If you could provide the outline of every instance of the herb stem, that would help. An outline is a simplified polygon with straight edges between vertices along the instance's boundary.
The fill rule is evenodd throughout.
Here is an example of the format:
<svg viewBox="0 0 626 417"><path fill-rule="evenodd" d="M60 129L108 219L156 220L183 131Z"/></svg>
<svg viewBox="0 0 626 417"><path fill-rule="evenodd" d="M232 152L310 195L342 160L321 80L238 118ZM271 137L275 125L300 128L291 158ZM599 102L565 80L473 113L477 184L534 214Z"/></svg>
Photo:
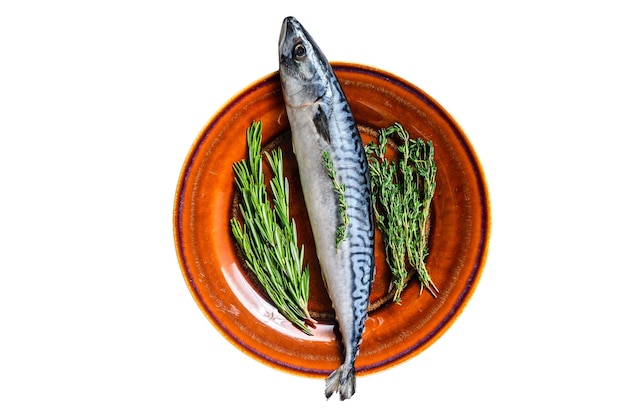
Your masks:
<svg viewBox="0 0 626 417"><path fill-rule="evenodd" d="M338 249L341 242L346 238L349 219L347 212L347 203L345 197L345 184L340 184L337 178L332 160L328 151L324 151L322 155L328 175L332 182L334 190L338 198L338 214L340 221L336 231L336 248Z"/></svg>
<svg viewBox="0 0 626 417"><path fill-rule="evenodd" d="M427 270L425 260L428 255L428 238L427 234L431 203L435 189L436 166L434 160L434 148L432 142L426 142L421 139L411 139L408 132L398 123L379 131L378 144L372 142L366 148L372 180L373 196L376 222L383 235L386 259L393 277L390 288L394 293L393 298L395 302L401 303L401 294L408 282L409 276L406 265L410 265L416 273L421 292L425 287L435 298L438 291ZM399 142L397 149L400 154L398 160L387 158L387 146L392 135L398 136Z"/></svg>
<svg viewBox="0 0 626 417"><path fill-rule="evenodd" d="M264 152L273 176L269 183L273 199L270 203L264 177L261 151L262 125L259 121L254 123L247 129L248 159L233 163L236 184L241 196L240 210L243 222L235 218L231 219L231 230L248 267L254 274L267 295L282 315L306 334L313 335L307 326L315 323L308 312L309 284L309 268L304 266L304 247L298 247L296 225L289 213L289 183L283 172L283 157L280 149L276 149L271 152Z"/></svg>

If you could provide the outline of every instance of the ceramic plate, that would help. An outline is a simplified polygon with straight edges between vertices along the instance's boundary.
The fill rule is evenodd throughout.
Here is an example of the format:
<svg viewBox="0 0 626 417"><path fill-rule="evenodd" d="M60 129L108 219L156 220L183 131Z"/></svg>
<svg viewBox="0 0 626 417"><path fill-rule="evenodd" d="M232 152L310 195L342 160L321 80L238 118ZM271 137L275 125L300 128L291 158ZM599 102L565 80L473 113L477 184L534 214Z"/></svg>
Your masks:
<svg viewBox="0 0 626 417"><path fill-rule="evenodd" d="M284 107L278 74L274 73L258 81L233 98L209 122L195 141L183 166L177 189L174 213L174 232L178 259L189 290L203 313L228 340L249 355L273 367L308 376L326 376L341 363L342 344L332 320L332 308L322 283L309 224L300 190L296 161L291 149L289 126ZM413 282L404 290L401 305L389 301L388 292L390 273L385 263L380 232L376 234L376 274L371 297L371 307L356 367L361 374L382 370L413 357L430 345L446 331L460 313L474 291L486 258L490 224L488 195L481 167L470 143L455 121L438 103L417 87L389 73L355 64L333 63L334 68L348 98L364 142L368 143L376 137L378 130L399 121L413 136L433 141L437 166L437 187L433 202L427 267L439 292L437 299L426 292L420 294L418 284ZM255 119L263 122L263 144L267 149L278 146L284 150L285 172L291 183L291 214L296 219L300 243L305 245L306 260L311 268L311 290L309 309L319 322L312 336L307 336L284 319L268 301L244 267L230 231L229 220L237 214L237 198L232 165L246 156L246 130Z"/></svg>

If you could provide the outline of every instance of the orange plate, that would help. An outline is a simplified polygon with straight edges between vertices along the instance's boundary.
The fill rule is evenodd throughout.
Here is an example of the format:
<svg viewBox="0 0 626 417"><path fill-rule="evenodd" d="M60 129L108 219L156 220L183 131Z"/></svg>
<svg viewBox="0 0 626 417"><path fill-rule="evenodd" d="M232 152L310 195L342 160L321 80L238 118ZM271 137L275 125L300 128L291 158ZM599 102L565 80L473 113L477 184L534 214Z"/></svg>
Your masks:
<svg viewBox="0 0 626 417"><path fill-rule="evenodd" d="M206 126L194 143L182 169L177 189L174 213L174 232L178 258L189 289L204 314L229 341L249 355L276 368L308 376L325 376L341 363L341 343L332 321L332 309L321 280L313 242L300 189L296 161L291 149L290 134L278 74L273 73L255 83L232 99ZM389 73L355 64L335 63L333 67L344 89L365 143L375 139L378 130L399 121L413 136L433 141L437 166L437 186L432 208L428 268L439 293L436 299L426 292L419 294L419 287L414 281L403 291L402 306L386 301L390 274L385 262L380 232L376 234L376 274L371 299L372 304L356 366L359 373L371 373L397 364L418 354L443 334L461 312L474 290L486 258L490 226L488 194L481 167L468 140L452 118L442 107L420 89ZM320 319L313 336L307 336L287 322L267 300L243 265L230 231L229 221L237 212L237 198L232 164L246 157L245 131L255 119L263 122L263 146L283 148L286 174L290 181L291 215L296 219L300 243L305 245L305 257L311 269L310 311Z"/></svg>

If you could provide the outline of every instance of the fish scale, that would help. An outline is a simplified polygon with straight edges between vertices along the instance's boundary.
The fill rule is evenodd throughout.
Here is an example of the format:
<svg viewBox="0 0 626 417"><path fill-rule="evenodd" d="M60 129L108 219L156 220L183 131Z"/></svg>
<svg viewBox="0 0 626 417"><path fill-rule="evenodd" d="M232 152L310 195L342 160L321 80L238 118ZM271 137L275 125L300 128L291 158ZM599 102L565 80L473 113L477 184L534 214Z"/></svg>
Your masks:
<svg viewBox="0 0 626 417"><path fill-rule="evenodd" d="M330 297L342 337L345 361L326 379L326 398L338 391L341 400L351 397L355 391L355 363L364 330L374 271L374 223L371 192L371 181L364 147L354 118L342 89L327 60L313 39L294 17L284 19L279 42L279 70L284 100L292 134L292 142L298 165L304 198L312 229L317 253L325 284ZM337 229L342 223L335 185L329 175L323 156L327 151L337 180L343 186L348 220L346 237L337 245Z"/></svg>

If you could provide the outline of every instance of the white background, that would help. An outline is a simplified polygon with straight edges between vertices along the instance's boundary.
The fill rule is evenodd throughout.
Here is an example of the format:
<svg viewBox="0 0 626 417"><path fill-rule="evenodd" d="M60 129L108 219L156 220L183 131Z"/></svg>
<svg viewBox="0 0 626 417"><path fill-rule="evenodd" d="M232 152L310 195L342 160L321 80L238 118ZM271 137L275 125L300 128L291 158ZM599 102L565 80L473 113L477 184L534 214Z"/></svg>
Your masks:
<svg viewBox="0 0 626 417"><path fill-rule="evenodd" d="M203 416L229 413L295 415L373 415L407 413L414 415L624 415L626 386L624 208L625 25L618 1L429 2L367 1L218 2L159 1L60 2L2 2L0 13L0 415L128 416L145 415ZM298 377L268 368L232 347L207 321L187 290L175 255L172 227L174 195L180 169L197 134L222 104L249 84L277 69L277 42L283 17L293 14L307 27L330 60L362 63L387 70L423 88L452 114L468 135L482 163L490 189L493 223L489 258L478 287L463 314L443 337L419 356L390 370L359 378L357 392L350 401L324 400L322 380Z"/></svg>

